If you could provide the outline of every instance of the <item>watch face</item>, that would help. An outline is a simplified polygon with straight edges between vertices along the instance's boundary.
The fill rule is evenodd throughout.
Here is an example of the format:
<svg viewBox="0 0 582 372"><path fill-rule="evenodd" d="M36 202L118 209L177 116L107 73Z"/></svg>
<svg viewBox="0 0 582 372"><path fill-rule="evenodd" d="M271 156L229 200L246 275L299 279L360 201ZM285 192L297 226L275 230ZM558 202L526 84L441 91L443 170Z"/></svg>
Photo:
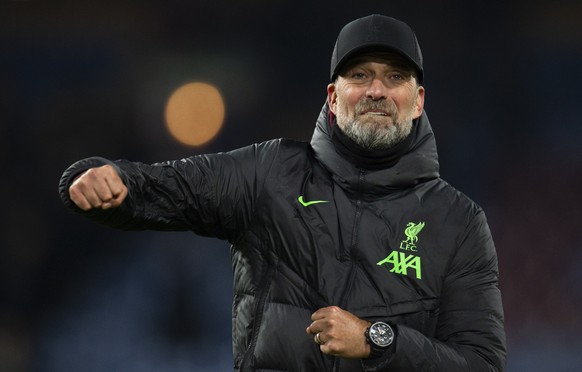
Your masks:
<svg viewBox="0 0 582 372"><path fill-rule="evenodd" d="M371 325L369 331L369 336L371 341L375 344L381 347L386 347L388 346L393 342L394 334L391 328L388 324L382 322L378 322Z"/></svg>

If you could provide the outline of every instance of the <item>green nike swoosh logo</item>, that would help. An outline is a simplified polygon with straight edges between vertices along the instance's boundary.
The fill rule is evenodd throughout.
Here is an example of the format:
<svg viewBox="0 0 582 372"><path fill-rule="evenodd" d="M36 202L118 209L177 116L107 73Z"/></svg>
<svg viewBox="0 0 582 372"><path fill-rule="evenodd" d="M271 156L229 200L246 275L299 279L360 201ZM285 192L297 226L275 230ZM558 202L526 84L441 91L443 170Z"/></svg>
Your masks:
<svg viewBox="0 0 582 372"><path fill-rule="evenodd" d="M305 207L307 207L314 204L325 203L329 202L328 201L324 200L316 200L305 202L302 195L301 194L298 198L298 201Z"/></svg>

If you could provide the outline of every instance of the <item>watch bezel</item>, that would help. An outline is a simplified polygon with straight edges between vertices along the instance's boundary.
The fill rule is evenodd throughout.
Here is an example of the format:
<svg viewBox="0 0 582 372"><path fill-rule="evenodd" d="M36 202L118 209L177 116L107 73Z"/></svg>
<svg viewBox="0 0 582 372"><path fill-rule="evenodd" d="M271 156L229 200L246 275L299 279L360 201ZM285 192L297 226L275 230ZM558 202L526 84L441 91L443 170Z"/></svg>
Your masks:
<svg viewBox="0 0 582 372"><path fill-rule="evenodd" d="M376 322L371 324L368 330L368 336L371 342L375 345L381 348L386 348L392 344L394 339L394 332L391 326L384 322Z"/></svg>

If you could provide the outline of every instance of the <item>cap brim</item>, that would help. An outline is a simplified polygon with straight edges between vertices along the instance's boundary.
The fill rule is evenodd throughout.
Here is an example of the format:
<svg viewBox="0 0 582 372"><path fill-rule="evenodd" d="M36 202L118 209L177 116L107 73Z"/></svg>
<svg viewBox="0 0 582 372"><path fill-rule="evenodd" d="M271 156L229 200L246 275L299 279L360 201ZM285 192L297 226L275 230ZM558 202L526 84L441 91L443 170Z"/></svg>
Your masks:
<svg viewBox="0 0 582 372"><path fill-rule="evenodd" d="M410 64L411 68L415 70L417 76L417 80L422 83L423 78L422 69L417 65L415 61L402 50L396 47L387 45L380 43L369 43L367 44L363 44L349 51L340 59L336 65L331 78L332 82L338 76L352 58L360 54L371 52L383 52L381 51L396 52L401 56Z"/></svg>

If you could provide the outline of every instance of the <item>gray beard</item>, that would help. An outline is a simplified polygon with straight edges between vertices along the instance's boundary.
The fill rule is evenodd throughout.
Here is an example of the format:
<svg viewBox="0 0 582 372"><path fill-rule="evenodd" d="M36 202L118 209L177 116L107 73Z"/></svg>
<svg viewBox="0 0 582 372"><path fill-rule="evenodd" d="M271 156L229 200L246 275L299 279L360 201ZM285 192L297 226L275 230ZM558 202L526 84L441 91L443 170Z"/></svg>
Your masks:
<svg viewBox="0 0 582 372"><path fill-rule="evenodd" d="M362 123L357 119L350 120L342 115L339 115L336 119L338 127L353 141L364 149L373 150L385 150L390 148L404 140L411 133L412 127L412 119L406 120L400 123L395 120L393 124L386 127L376 124L366 123Z"/></svg>

